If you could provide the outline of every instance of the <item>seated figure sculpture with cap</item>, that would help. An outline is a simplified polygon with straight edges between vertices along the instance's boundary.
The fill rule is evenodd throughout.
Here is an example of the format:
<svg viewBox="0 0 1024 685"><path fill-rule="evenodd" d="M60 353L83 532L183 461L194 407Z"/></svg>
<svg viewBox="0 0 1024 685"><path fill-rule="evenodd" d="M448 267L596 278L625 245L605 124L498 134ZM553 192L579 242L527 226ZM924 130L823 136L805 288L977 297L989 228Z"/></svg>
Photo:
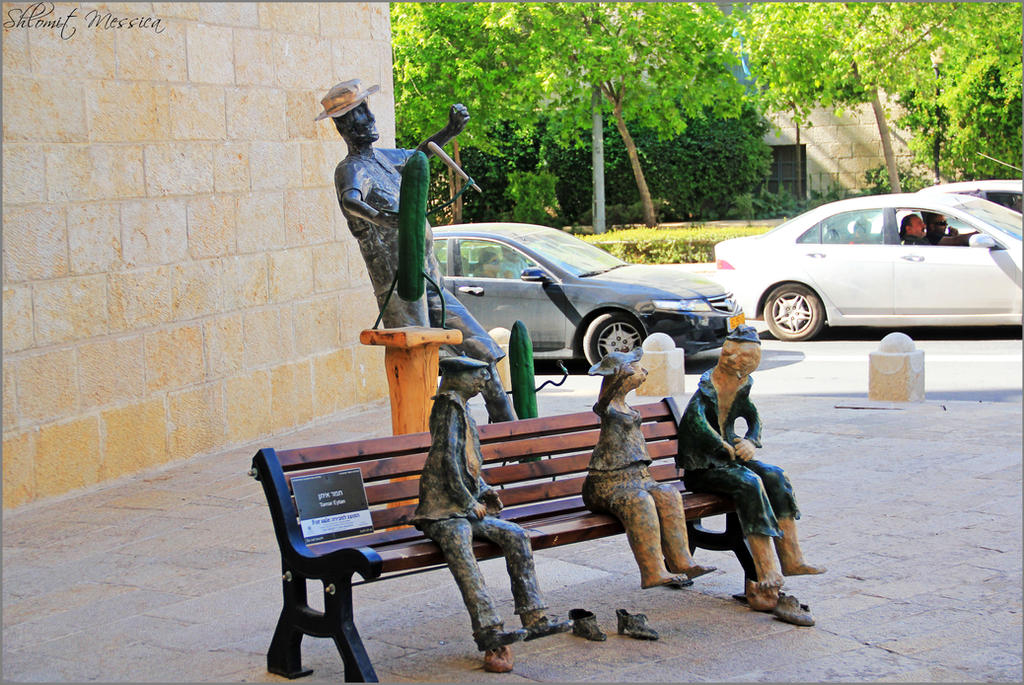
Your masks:
<svg viewBox="0 0 1024 685"><path fill-rule="evenodd" d="M433 250L432 232L428 222L425 226L425 257L424 272L441 289L427 288L425 296L414 302L388 296L398 268L398 231L401 172L408 159L418 150L430 157L429 142L442 146L462 131L470 117L463 104L451 105L446 125L414 150L377 148L372 145L379 137L375 118L366 100L380 88L376 85L363 89L358 78L334 85L321 101L324 109L315 119L331 118L348 147L348 154L335 169L335 186L340 207L350 230L357 241L382 315L383 326L390 328L413 326L440 326L443 309L446 327L463 331L463 343L440 348L443 356L465 355L485 362L491 367L492 379L487 382L482 392L491 422L509 421L516 418L509 398L498 380L495 364L506 355L465 307L444 287L442 274Z"/></svg>
<svg viewBox="0 0 1024 685"><path fill-rule="evenodd" d="M465 357L449 357L440 360L442 378L430 416L431 446L420 479L419 502L413 518L413 524L438 544L457 583L470 617L477 648L485 652L484 669L493 672L509 672L514 667L510 644L570 630L571 622L557 620L543 613L546 606L538 586L529 537L521 527L496 516L502 506L497 494L482 478L482 456L476 424L467 408L467 401L481 391L489 376L488 363ZM509 573L516 612L524 628L507 631L488 592L473 551L473 537L488 539L502 548Z"/></svg>
<svg viewBox="0 0 1024 685"><path fill-rule="evenodd" d="M813 625L813 620L805 605L800 605L793 597L780 592L785 576L823 573L826 568L809 564L804 559L797 536L796 521L800 516L791 483L782 468L754 460L755 448L759 448L762 426L756 409L749 397L752 383L750 375L761 362L761 344L756 329L748 325L740 325L725 339L717 365L701 376L697 389L686 408L679 424L677 466L685 470L684 478L688 488L698 492L712 492L732 497L757 573L757 581L746 581L745 598L751 608L760 611L772 611L782 620L802 625ZM740 438L735 431L735 423L740 417L746 422L746 434Z"/></svg>

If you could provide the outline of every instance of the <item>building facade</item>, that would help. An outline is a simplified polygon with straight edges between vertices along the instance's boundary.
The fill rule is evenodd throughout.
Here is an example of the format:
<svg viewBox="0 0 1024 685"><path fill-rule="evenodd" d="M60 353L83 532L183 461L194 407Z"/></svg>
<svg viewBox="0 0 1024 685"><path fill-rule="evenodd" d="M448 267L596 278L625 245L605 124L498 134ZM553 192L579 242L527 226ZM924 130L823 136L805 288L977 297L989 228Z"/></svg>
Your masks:
<svg viewBox="0 0 1024 685"><path fill-rule="evenodd" d="M387 3L3 3L3 507L10 508L158 466L242 444L386 400L381 349L359 345L358 332L373 325L377 310L361 257L338 206L332 181L335 166L347 151L330 120L314 122L324 92L337 81L354 78L382 86L373 101L384 145L394 144L394 119L389 15Z"/></svg>
<svg viewBox="0 0 1024 685"><path fill-rule="evenodd" d="M791 195L800 197L799 189L802 185L804 198L812 192L826 193L831 190L856 191L866 187L865 172L885 165L880 135L871 106L865 103L840 114L831 109L819 108L813 111L809 118L809 123L798 127L790 115L778 114L767 117L771 128L763 140L772 148L773 156L771 173L768 180L768 191L775 192L784 187ZM913 157L907 145L909 134L894 127L889 116L890 138L899 168L910 168Z"/></svg>

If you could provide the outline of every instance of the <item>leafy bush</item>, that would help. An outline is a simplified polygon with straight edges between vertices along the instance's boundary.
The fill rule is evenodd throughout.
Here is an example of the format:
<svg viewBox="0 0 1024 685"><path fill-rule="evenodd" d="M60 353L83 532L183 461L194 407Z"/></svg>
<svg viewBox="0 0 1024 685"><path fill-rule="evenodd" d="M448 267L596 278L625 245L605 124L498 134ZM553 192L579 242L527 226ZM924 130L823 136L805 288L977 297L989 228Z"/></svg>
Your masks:
<svg viewBox="0 0 1024 685"><path fill-rule="evenodd" d="M687 128L681 135L661 140L658 131L640 128L631 130L639 151L644 172L661 221L705 220L725 217L738 195L755 192L768 175L771 158L770 147L762 141L768 123L749 105L738 118L717 118L710 115L689 119ZM566 148L551 143L546 145L545 159L559 180L556 188L560 205L567 221L574 223L591 223L592 164L590 147ZM639 196L624 145L612 122L607 119L604 133L606 216L609 224L622 223L611 212L639 203ZM642 213L620 217L631 223L641 221Z"/></svg>
<svg viewBox="0 0 1024 685"><path fill-rule="evenodd" d="M508 176L509 184L506 190L506 194L512 202L511 219L518 222L546 225L556 227L563 223L558 216L555 186L557 180L553 174L547 171L513 171Z"/></svg>
<svg viewBox="0 0 1024 685"><path fill-rule="evenodd" d="M580 238L605 250L621 259L634 263L645 264L704 263L714 261L713 247L717 243L730 238L761 234L770 229L771 225L750 225L746 226L712 227L702 226L678 229L640 228L612 231L597 235L579 235Z"/></svg>
<svg viewBox="0 0 1024 685"><path fill-rule="evenodd" d="M659 222L726 218L738 195L755 194L767 176L771 158L770 148L762 141L768 124L750 105L737 118L723 119L709 115L689 119L687 128L681 135L662 140L654 129L631 129L637 145ZM504 122L490 138L499 141L495 153L462 146L459 157L463 168L483 190L483 194L472 192L463 195L463 222L513 220L554 225L561 223L592 223L592 163L589 132L579 131L580 147L565 147L543 122L535 129L526 129ZM642 206L625 147L611 117L605 119L605 186L606 220L609 225L642 223ZM447 167L433 159L430 207L448 201ZM451 212L446 210L431 220L436 224L450 223ZM547 185L549 177L554 177L554 198L548 197ZM401 140L398 145L415 148L419 141ZM549 207L560 216L552 216Z"/></svg>
<svg viewBox="0 0 1024 685"><path fill-rule="evenodd" d="M880 165L865 172L866 194L883 194L892 192L887 169L885 165ZM898 168L897 172L903 192L913 192L932 185L933 181L908 169Z"/></svg>

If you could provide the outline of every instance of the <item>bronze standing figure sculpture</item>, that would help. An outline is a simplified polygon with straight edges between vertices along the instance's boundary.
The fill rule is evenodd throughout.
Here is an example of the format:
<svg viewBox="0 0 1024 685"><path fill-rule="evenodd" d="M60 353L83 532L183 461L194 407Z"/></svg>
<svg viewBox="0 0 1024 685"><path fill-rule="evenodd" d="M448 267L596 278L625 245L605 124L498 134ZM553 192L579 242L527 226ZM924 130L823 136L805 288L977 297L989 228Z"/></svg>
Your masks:
<svg viewBox="0 0 1024 685"><path fill-rule="evenodd" d="M358 78L335 85L321 101L324 108L316 120L331 117L339 133L348 146L348 153L335 170L335 184L338 200L351 232L358 242L382 315L383 326L390 328L413 326L440 326L443 297L446 313L445 320L448 327L463 331L463 343L441 349L446 356L464 355L486 362L493 372L482 392L491 422L507 421L516 419L510 400L501 385L494 364L504 356L501 349L461 303L446 288L433 248L431 227L426 224L426 261L423 272L441 287L441 293L428 287L425 297L412 303L397 297L386 298L397 273L399 204L402 167L417 149L430 157L429 142L442 146L461 132L469 120L469 114L464 105L456 104L449 109L448 124L414 150L377 148L372 145L379 139L375 118L368 105L367 98L379 90L379 86L362 89Z"/></svg>
<svg viewBox="0 0 1024 685"><path fill-rule="evenodd" d="M519 525L496 517L502 506L497 494L481 477L482 458L477 427L466 406L467 401L481 391L489 376L488 364L464 356L441 359L442 380L430 416L431 447L420 479L419 502L413 520L415 525L439 545L460 590L471 619L473 634L478 649L485 652L484 668L493 672L512 671L513 659L509 645L520 640L528 640L572 629L570 621L558 621L544 613L546 606L538 586L529 537ZM488 592L473 552L473 537L485 538L500 546L505 556L517 613L524 628L507 631Z"/></svg>
<svg viewBox="0 0 1024 685"><path fill-rule="evenodd" d="M806 563L798 540L796 522L800 515L791 483L782 468L754 460L755 448L759 448L762 426L756 409L749 396L752 384L750 375L759 365L761 357L760 339L753 326L741 325L725 339L717 365L703 374L697 389L686 408L679 426L677 465L684 469L687 486L693 490L723 494L733 498L741 525L752 555L758 577L756 582L746 581L745 594L751 608L764 611L776 610L778 618L807 625L814 623L805 607L780 592L785 576L823 573L827 569ZM746 422L746 434L741 438L734 430L738 417Z"/></svg>
<svg viewBox="0 0 1024 685"><path fill-rule="evenodd" d="M612 352L589 370L589 374L603 376L599 398L593 409L601 418L600 436L588 466L588 474L582 489L583 502L591 511L611 513L622 522L639 569L643 588L666 585L680 587L692 584L692 578L714 571L715 567L697 565L690 554L686 529L686 522L681 495L673 486L659 483L650 476L648 468L651 461L641 429L641 415L626 404L626 395L645 381L648 372L638 364L643 352L639 347L628 353Z"/></svg>

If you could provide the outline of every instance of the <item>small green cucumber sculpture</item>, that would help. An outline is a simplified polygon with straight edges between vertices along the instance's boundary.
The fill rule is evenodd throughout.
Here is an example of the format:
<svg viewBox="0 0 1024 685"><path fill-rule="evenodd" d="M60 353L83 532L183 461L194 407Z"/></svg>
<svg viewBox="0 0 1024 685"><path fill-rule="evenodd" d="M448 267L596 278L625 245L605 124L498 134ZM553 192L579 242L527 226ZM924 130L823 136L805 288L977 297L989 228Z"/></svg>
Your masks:
<svg viewBox="0 0 1024 685"><path fill-rule="evenodd" d="M425 290L423 273L425 254L425 236L426 214L429 180L429 161L424 153L417 150L410 157L402 170L400 187L397 286L398 295L405 301L415 301L422 297Z"/></svg>
<svg viewBox="0 0 1024 685"><path fill-rule="evenodd" d="M509 356L513 403L516 414L519 419L534 418L538 416L537 401L535 386L534 367L532 344L527 328L522 321L517 320L512 327L509 344Z"/></svg>

